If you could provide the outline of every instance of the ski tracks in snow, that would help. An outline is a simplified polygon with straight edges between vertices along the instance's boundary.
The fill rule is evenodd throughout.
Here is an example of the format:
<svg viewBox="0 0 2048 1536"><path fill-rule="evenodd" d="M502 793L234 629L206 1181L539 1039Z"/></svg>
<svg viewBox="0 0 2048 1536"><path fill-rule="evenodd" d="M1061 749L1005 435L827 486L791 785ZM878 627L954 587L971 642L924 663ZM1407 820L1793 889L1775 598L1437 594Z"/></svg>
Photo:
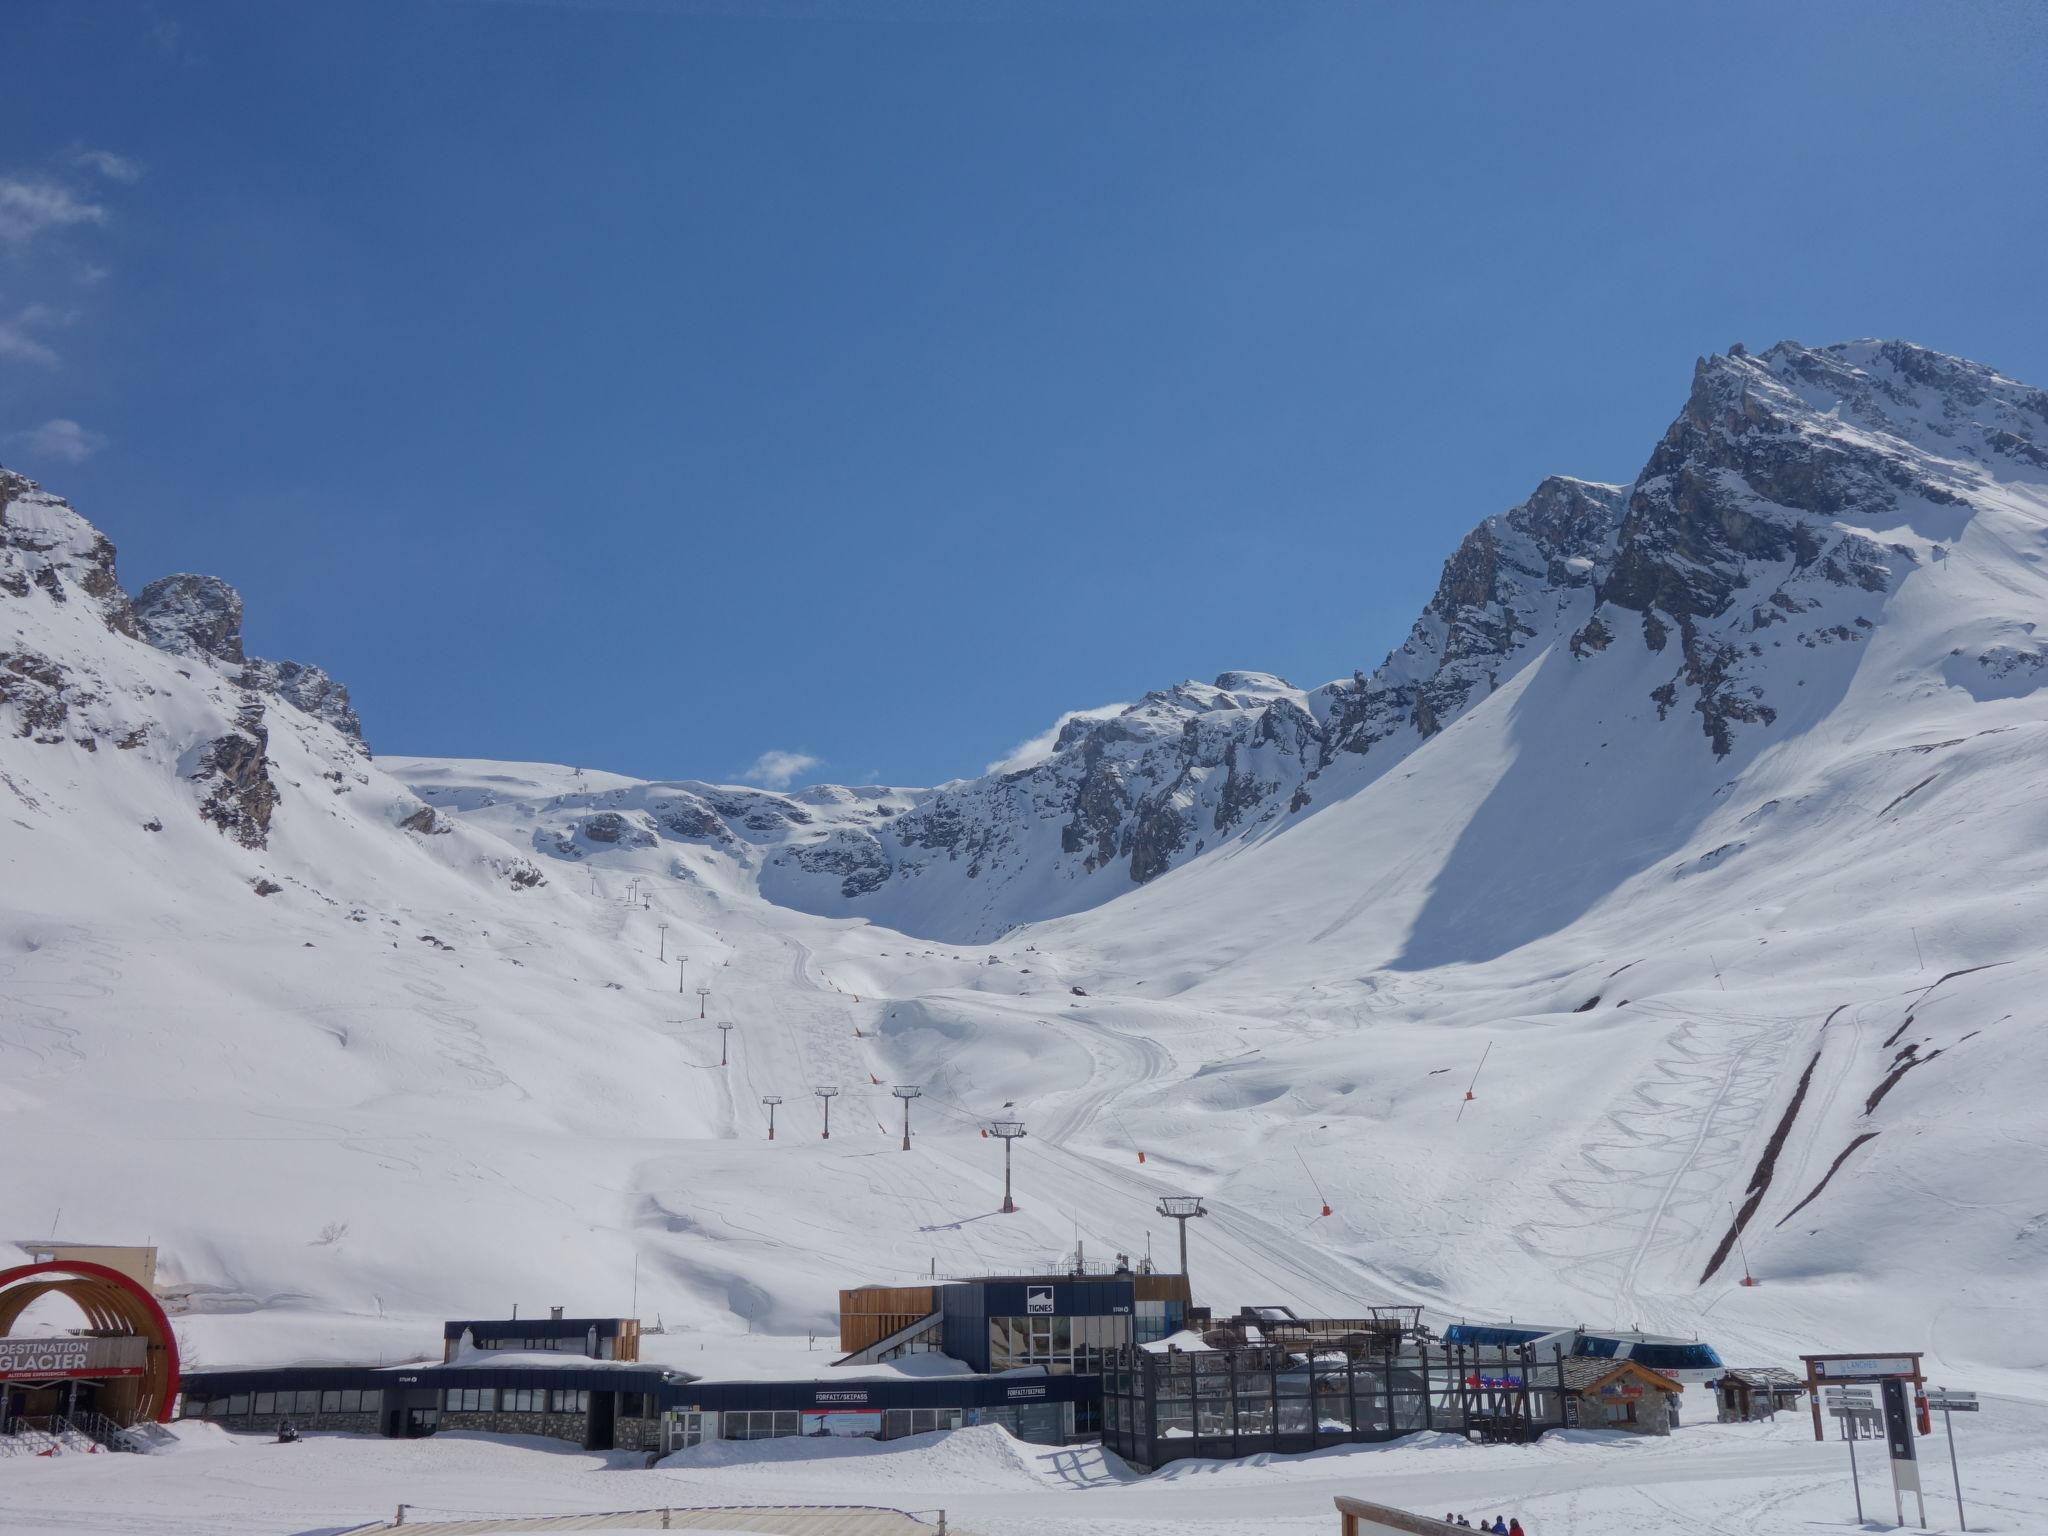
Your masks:
<svg viewBox="0 0 2048 1536"><path fill-rule="evenodd" d="M1723 1224L1723 1203L1758 1122L1775 1106L1775 1091L1796 1020L1778 1015L1725 1015L1717 1019L1688 1018L1673 1007L1648 1004L1642 1010L1682 1019L1620 1103L1600 1118L1580 1153L1580 1167L1551 1182L1561 1207L1580 1219L1531 1220L1512 1233L1523 1249L1616 1306L1615 1324L1654 1325L1643 1313L1642 1281L1652 1273L1689 1264L1703 1238ZM1665 1275L1675 1290L1689 1288L1690 1276Z"/></svg>

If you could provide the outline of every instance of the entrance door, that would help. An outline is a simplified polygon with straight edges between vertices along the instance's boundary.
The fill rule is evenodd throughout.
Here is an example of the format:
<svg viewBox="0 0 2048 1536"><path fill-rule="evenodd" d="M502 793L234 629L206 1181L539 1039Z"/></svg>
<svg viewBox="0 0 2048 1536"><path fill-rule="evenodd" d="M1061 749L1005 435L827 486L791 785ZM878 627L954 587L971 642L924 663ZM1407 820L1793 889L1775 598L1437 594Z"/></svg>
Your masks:
<svg viewBox="0 0 2048 1536"><path fill-rule="evenodd" d="M589 1401L585 1449L608 1450L614 1448L617 1394L609 1391L592 1391L587 1395Z"/></svg>
<svg viewBox="0 0 2048 1536"><path fill-rule="evenodd" d="M406 1411L405 1438L417 1438L430 1436L437 1431L440 1412L438 1408L428 1407L408 1407Z"/></svg>

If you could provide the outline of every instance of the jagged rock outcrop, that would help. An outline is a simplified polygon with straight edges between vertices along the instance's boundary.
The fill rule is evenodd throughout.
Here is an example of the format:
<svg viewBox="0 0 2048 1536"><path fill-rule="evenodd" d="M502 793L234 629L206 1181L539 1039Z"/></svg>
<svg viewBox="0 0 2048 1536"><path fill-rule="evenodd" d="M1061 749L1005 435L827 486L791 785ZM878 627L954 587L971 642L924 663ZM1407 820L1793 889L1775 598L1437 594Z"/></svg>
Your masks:
<svg viewBox="0 0 2048 1536"><path fill-rule="evenodd" d="M204 792L199 814L246 849L266 848L273 814L280 796L269 772L269 735L263 705L253 697L244 703L237 729L208 743L200 754L193 780Z"/></svg>
<svg viewBox="0 0 2048 1536"><path fill-rule="evenodd" d="M1914 509L1965 509L1968 492L1984 478L1971 464L1997 454L2027 464L2048 434L2048 396L1983 367L1900 342L1863 342L1813 349L1786 342L1754 356L1739 347L1696 364L1691 393L1630 492L1612 559L1596 583L1600 608L1572 642L1577 654L1602 649L1613 634L1633 628L1652 653L1678 638L1671 678L1651 692L1664 713L1686 695L1715 754L1733 751L1739 728L1771 725L1786 702L1772 684L1768 652L1790 642L1806 648L1857 643L1876 626L1887 594L1918 557L1908 545L1879 539L1875 530L1913 521Z"/></svg>
<svg viewBox="0 0 2048 1536"><path fill-rule="evenodd" d="M133 637L137 632L134 613L115 573L116 546L60 498L50 494L29 478L0 466L0 594L25 599L36 588L50 601L60 605L70 601L67 589L76 586L110 631Z"/></svg>
<svg viewBox="0 0 2048 1536"><path fill-rule="evenodd" d="M243 602L235 587L217 577L180 572L151 582L135 595L132 607L141 636L162 651L213 662L234 672L239 686L269 694L328 724L359 744L363 744L360 722L351 705L348 690L318 666L289 660L275 661L246 656L242 640Z"/></svg>

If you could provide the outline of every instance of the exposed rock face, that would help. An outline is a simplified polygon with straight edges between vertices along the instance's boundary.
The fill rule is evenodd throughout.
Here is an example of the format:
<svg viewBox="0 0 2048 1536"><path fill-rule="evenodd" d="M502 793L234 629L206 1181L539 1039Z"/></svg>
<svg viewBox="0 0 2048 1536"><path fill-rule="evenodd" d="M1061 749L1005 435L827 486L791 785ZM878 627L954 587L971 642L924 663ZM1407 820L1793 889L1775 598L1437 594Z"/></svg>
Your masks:
<svg viewBox="0 0 2048 1536"><path fill-rule="evenodd" d="M280 796L269 774L267 754L269 739L262 704L252 699L243 708L239 729L210 742L202 752L194 779L205 791L199 814L246 848L259 849L266 847L272 816Z"/></svg>
<svg viewBox="0 0 2048 1536"><path fill-rule="evenodd" d="M1859 342L1813 350L1785 342L1756 357L1738 348L1698 363L1686 405L1658 445L1628 498L1612 560L1596 582L1601 608L1573 639L1575 653L1601 649L1627 609L1651 652L1678 636L1672 679L1651 694L1663 711L1687 694L1715 754L1731 752L1740 727L1769 726L1785 703L1770 688L1768 649L1858 643L1874 625L1896 580L1917 558L1906 545L1882 543L1855 525L1896 526L1919 508L1963 508L1977 477L1968 461L1999 454L2026 464L2048 433L2048 396L1973 364L1898 342ZM1788 633L1761 641L1756 636L1782 624Z"/></svg>
<svg viewBox="0 0 2048 1536"><path fill-rule="evenodd" d="M182 573L156 579L143 587L132 602L141 635L154 647L172 654L209 658L238 666L245 661L242 638L243 604L238 592L226 582L213 576Z"/></svg>
<svg viewBox="0 0 2048 1536"><path fill-rule="evenodd" d="M146 584L133 601L141 636L168 653L208 660L235 671L240 686L269 694L332 726L361 745L361 723L351 706L347 689L317 666L293 661L272 661L246 656L242 640L243 602L235 588L218 577L180 572Z"/></svg>
<svg viewBox="0 0 2048 1536"><path fill-rule="evenodd" d="M358 717L352 708L347 688L316 665L287 661L269 661L251 660L241 674L243 686L256 688L271 694L331 726L366 750Z"/></svg>
<svg viewBox="0 0 2048 1536"><path fill-rule="evenodd" d="M25 599L36 588L50 601L60 605L70 601L66 588L76 587L92 605L108 629L127 636L137 635L136 621L128 599L115 574L114 544L63 502L26 477L0 467L0 594Z"/></svg>

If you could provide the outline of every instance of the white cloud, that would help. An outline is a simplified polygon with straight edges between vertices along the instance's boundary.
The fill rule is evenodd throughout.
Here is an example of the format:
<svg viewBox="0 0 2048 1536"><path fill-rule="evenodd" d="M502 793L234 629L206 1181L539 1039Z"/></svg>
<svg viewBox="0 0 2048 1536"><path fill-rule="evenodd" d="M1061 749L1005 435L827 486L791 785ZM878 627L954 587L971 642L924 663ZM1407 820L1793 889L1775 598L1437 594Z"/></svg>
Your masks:
<svg viewBox="0 0 2048 1536"><path fill-rule="evenodd" d="M110 180L122 183L133 183L141 178L145 170L143 164L138 160L105 150L83 150L74 157L74 163L81 167L94 171Z"/></svg>
<svg viewBox="0 0 2048 1536"><path fill-rule="evenodd" d="M1021 743L1002 758L987 765L985 772L990 775L1016 772L1033 767L1051 757L1060 733L1071 721L1109 718L1131 707L1125 703L1114 703L1096 707L1064 713L1045 731Z"/></svg>
<svg viewBox="0 0 2048 1536"><path fill-rule="evenodd" d="M29 334L19 320L0 320L0 359L9 359L52 367L57 365L59 358L55 350Z"/></svg>
<svg viewBox="0 0 2048 1536"><path fill-rule="evenodd" d="M821 765L822 760L809 754L782 750L770 750L763 752L757 760L739 776L746 781L779 790L786 788L801 775Z"/></svg>
<svg viewBox="0 0 2048 1536"><path fill-rule="evenodd" d="M46 180L0 176L0 240L18 244L28 241L45 230L81 224L104 224L108 214L103 206L79 199L70 189Z"/></svg>
<svg viewBox="0 0 2048 1536"><path fill-rule="evenodd" d="M9 442L19 446L30 456L77 464L107 446L108 438L68 418L53 418L36 427L10 435Z"/></svg>

